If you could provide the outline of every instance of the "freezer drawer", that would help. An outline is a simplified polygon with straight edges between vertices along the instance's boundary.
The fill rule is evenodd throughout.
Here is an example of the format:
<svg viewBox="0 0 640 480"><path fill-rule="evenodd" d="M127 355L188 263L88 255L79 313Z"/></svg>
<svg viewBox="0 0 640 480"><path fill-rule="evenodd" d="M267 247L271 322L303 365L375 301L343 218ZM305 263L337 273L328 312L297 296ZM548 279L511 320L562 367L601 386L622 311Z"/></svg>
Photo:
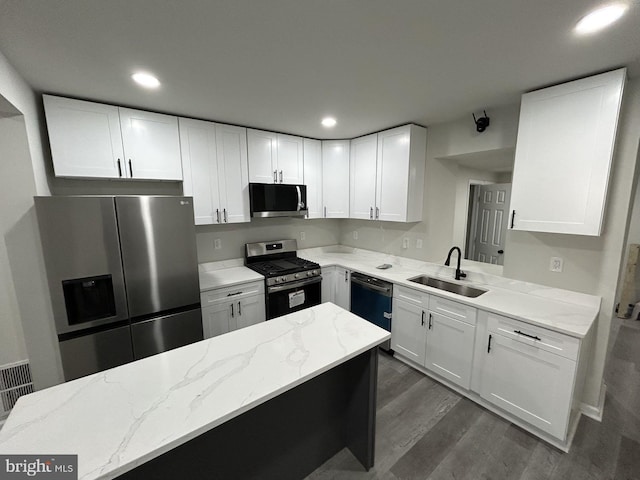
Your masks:
<svg viewBox="0 0 640 480"><path fill-rule="evenodd" d="M129 325L123 326L66 340L60 341L60 351L65 379L67 381L108 369L133 361L133 352Z"/></svg>
<svg viewBox="0 0 640 480"><path fill-rule="evenodd" d="M135 358L139 359L199 341L204 340L201 309L197 308L189 311L158 317L132 324L131 331Z"/></svg>

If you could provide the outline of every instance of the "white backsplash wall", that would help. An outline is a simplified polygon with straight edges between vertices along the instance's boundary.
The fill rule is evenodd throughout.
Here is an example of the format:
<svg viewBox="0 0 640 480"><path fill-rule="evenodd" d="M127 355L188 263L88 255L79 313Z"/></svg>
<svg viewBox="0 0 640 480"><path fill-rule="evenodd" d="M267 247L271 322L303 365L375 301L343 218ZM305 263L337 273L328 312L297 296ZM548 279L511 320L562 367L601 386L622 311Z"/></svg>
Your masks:
<svg viewBox="0 0 640 480"><path fill-rule="evenodd" d="M311 220L294 218L257 218L248 223L196 226L196 234L199 263L225 260L244 257L244 244L248 243L288 239L297 239L299 249L339 244L340 220L326 219ZM216 239L220 240L221 245L219 249L214 248ZM301 232L304 232L305 240L301 240Z"/></svg>

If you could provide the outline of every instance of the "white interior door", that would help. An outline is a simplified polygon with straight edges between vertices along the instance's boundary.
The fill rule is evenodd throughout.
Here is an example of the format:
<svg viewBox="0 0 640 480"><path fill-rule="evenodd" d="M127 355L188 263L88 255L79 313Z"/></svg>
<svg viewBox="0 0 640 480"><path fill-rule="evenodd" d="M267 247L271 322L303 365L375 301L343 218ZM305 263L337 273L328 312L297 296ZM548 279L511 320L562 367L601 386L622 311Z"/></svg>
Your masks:
<svg viewBox="0 0 640 480"><path fill-rule="evenodd" d="M506 230L508 225L511 190L511 184L492 184L488 185L481 185L476 188L477 214L472 249L472 259L480 262L503 265Z"/></svg>

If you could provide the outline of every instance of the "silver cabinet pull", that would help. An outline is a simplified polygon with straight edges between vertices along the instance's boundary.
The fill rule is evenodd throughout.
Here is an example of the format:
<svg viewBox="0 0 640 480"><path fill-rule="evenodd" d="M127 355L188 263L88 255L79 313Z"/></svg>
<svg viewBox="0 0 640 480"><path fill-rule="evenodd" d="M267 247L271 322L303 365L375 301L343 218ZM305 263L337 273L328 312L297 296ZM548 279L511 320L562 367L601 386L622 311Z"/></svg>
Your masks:
<svg viewBox="0 0 640 480"><path fill-rule="evenodd" d="M379 207L376 207L375 211L376 210L375 218L378 219L379 219Z"/></svg>
<svg viewBox="0 0 640 480"><path fill-rule="evenodd" d="M274 173L274 183L278 183L277 176L277 170L274 170L273 175Z"/></svg>
<svg viewBox="0 0 640 480"><path fill-rule="evenodd" d="M240 316L242 315L241 310L241 302L238 302L238 315Z"/></svg>
<svg viewBox="0 0 640 480"><path fill-rule="evenodd" d="M224 221L226 223L228 223L228 220L226 208L223 209Z"/></svg>
<svg viewBox="0 0 640 480"><path fill-rule="evenodd" d="M119 177L122 177L122 175L121 162L119 158L117 160L117 165L118 169Z"/></svg>
<svg viewBox="0 0 640 480"><path fill-rule="evenodd" d="M324 218L327 218L327 208L328 207L324 206Z"/></svg>
<svg viewBox="0 0 640 480"><path fill-rule="evenodd" d="M370 219L373 219L373 207L370 207Z"/></svg>
<svg viewBox="0 0 640 480"><path fill-rule="evenodd" d="M432 321L433 317L431 313L430 312L429 317L428 329L431 329L432 327Z"/></svg>
<svg viewBox="0 0 640 480"><path fill-rule="evenodd" d="M283 172L284 171L280 170L280 183L283 183Z"/></svg>
<svg viewBox="0 0 640 480"><path fill-rule="evenodd" d="M128 160L128 161L130 173L130 177L133 178L132 163L131 159Z"/></svg>
<svg viewBox="0 0 640 480"><path fill-rule="evenodd" d="M345 270L345 282L349 281L348 280L348 271Z"/></svg>
<svg viewBox="0 0 640 480"><path fill-rule="evenodd" d="M219 209L216 209L216 215L217 223L220 223L220 213Z"/></svg>
<svg viewBox="0 0 640 480"><path fill-rule="evenodd" d="M231 315L233 319L235 317L234 310L234 306L235 305L231 304Z"/></svg>
<svg viewBox="0 0 640 480"><path fill-rule="evenodd" d="M421 325L424 326L425 324L425 312L423 309L421 317Z"/></svg>

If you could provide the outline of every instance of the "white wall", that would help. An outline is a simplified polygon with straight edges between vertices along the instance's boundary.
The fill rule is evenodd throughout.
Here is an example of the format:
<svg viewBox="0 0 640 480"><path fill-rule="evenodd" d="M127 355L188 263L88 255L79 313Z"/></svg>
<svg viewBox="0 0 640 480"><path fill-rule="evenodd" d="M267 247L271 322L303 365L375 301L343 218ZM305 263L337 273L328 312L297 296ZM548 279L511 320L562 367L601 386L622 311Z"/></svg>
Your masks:
<svg viewBox="0 0 640 480"><path fill-rule="evenodd" d="M586 381L584 401L598 407L608 341L615 304L616 294L628 224L640 134L640 81L629 81L625 91L611 178L609 186L604 229L603 234L599 237L508 231L504 275L511 278L602 296L601 312L597 321L592 362ZM562 273L549 272L550 256L557 256L564 259L564 268Z"/></svg>
<svg viewBox="0 0 640 480"><path fill-rule="evenodd" d="M224 260L244 257L244 244L249 243L293 238L297 240L299 249L330 245L339 243L340 224L338 220L328 219L311 220L291 218L255 218L250 223L223 225L196 226L196 233L198 252L198 259L200 263ZM222 248L215 250L214 245L214 239L221 239ZM304 232L306 239L301 241L301 232Z"/></svg>
<svg viewBox="0 0 640 480"><path fill-rule="evenodd" d="M1 326L3 334L0 338L0 364L29 358L35 388L39 389L58 383L63 378L53 328L53 322L32 197L38 193L47 194L48 190L41 146L40 128L35 94L0 53L0 96L16 115L2 120L0 126L1 179L2 203L0 207L0 229L2 236L0 251L0 272L3 294L0 304Z"/></svg>
<svg viewBox="0 0 640 480"><path fill-rule="evenodd" d="M30 167L26 135L23 119L20 115L6 118L0 118L0 190L3 196L0 206L0 330L0 365L11 363L27 359L27 353L14 284L5 239L13 227L30 208L28 198L22 191L25 185L34 185Z"/></svg>

